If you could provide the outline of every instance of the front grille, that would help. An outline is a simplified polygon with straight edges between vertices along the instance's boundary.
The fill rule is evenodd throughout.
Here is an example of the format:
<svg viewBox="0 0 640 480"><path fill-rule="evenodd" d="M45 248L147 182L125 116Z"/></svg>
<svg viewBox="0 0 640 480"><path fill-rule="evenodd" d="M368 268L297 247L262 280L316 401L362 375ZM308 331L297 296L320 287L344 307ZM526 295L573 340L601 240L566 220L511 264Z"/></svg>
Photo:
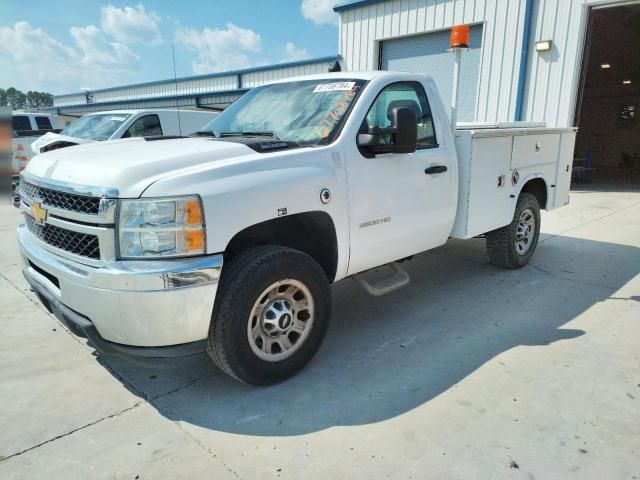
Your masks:
<svg viewBox="0 0 640 480"><path fill-rule="evenodd" d="M45 243L52 246L77 255L93 259L100 259L100 249L98 236L84 233L67 230L50 224L40 224L31 216L25 215L27 227L33 235Z"/></svg>
<svg viewBox="0 0 640 480"><path fill-rule="evenodd" d="M45 205L70 211L84 214L97 215L99 212L100 198L64 192L43 187L30 183L24 177L20 183L21 192L27 197L36 201L40 201Z"/></svg>

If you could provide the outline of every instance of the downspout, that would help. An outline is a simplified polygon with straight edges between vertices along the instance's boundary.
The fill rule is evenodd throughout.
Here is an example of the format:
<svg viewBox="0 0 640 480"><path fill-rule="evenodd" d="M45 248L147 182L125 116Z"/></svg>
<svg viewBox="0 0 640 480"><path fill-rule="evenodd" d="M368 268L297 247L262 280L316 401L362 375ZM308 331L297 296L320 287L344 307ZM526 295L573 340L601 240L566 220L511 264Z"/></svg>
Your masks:
<svg viewBox="0 0 640 480"><path fill-rule="evenodd" d="M522 38L521 55L516 102L515 111L515 121L521 121L524 98L524 93L527 71L527 62L531 24L531 20L533 0L525 0L526 2L524 20L524 25Z"/></svg>

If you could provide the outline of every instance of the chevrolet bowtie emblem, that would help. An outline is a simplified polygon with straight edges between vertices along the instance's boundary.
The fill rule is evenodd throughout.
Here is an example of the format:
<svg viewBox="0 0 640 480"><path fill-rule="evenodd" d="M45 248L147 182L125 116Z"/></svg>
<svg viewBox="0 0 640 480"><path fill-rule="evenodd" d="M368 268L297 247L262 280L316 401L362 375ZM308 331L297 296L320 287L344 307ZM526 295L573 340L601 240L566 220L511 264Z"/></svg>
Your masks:
<svg viewBox="0 0 640 480"><path fill-rule="evenodd" d="M31 206L31 211L32 215L39 224L43 224L46 221L48 213L46 209L42 207L40 203L36 202L34 202Z"/></svg>

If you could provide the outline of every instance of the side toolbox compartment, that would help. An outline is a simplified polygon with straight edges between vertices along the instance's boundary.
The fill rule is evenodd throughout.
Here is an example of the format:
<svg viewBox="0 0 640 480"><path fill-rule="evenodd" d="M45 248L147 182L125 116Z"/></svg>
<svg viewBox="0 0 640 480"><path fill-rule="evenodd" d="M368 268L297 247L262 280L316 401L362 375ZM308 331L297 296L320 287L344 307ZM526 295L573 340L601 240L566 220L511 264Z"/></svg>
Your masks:
<svg viewBox="0 0 640 480"><path fill-rule="evenodd" d="M516 127L509 123L503 127L458 130L456 137L459 171L458 207L452 233L455 238L471 238L511 223L519 192L528 181L538 178L543 178L547 186L547 210L568 204L575 137L575 128L568 129L523 126Z"/></svg>
<svg viewBox="0 0 640 480"><path fill-rule="evenodd" d="M513 153L511 163L511 169L513 170L529 168L542 165L555 163L557 159L560 140L560 134L556 133L534 134L523 133L513 137Z"/></svg>
<svg viewBox="0 0 640 480"><path fill-rule="evenodd" d="M458 153L459 179L458 208L451 236L458 238L471 238L508 224L512 218L514 201L510 197L510 167L512 148L512 135L490 135L488 131L462 131L457 134L456 143Z"/></svg>

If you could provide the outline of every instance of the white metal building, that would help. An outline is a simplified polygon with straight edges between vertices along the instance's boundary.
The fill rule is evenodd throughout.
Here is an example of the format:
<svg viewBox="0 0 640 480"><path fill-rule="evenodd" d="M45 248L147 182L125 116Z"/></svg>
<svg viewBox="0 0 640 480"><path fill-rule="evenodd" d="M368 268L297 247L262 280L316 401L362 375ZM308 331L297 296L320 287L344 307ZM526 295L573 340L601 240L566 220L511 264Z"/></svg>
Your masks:
<svg viewBox="0 0 640 480"><path fill-rule="evenodd" d="M75 115L98 111L122 109L182 107L223 109L238 98L249 89L273 80L315 73L325 73L338 60L336 56L319 58L240 70L134 84L54 96L54 110L60 115Z"/></svg>
<svg viewBox="0 0 640 480"><path fill-rule="evenodd" d="M601 173L619 167L624 158L629 169L623 174L640 176L640 125L636 114L640 100L640 3L636 0L360 0L336 7L339 17L339 51L348 70L388 69L428 73L433 76L446 102L451 98L453 55L447 52L450 28L459 24L470 24L470 49L462 58L459 121L495 122L520 120L545 122L550 126L578 126L577 163Z"/></svg>

